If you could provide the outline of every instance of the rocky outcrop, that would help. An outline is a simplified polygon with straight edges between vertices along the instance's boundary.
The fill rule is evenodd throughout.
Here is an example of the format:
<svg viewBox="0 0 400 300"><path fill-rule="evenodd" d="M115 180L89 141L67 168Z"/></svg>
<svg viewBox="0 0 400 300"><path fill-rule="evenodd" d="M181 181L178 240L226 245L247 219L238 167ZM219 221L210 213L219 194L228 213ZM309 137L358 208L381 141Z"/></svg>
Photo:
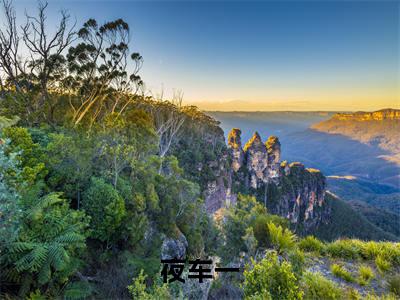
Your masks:
<svg viewBox="0 0 400 300"><path fill-rule="evenodd" d="M232 161L231 166L233 171L237 172L242 165L243 163L244 157L244 153L242 148L241 139L241 130L237 128L233 128L230 132L228 136L228 147Z"/></svg>
<svg viewBox="0 0 400 300"><path fill-rule="evenodd" d="M265 145L267 149L268 155L268 161L270 165L273 164L277 164L280 162L281 150L281 145L279 141L278 137L274 136L270 136L266 142Z"/></svg>
<svg viewBox="0 0 400 300"><path fill-rule="evenodd" d="M161 259L165 260L172 259L185 259L186 257L186 252L188 245L188 243L186 238L180 231L177 238L168 237L164 237L161 249Z"/></svg>
<svg viewBox="0 0 400 300"><path fill-rule="evenodd" d="M242 147L241 130L237 128L232 129L228 136L226 145L223 133L216 124L206 130L200 130L200 127L192 126L187 134L195 135L180 142L183 149L203 149L188 160L184 155L182 161L187 162L186 168L188 174L192 174L197 181L201 183L202 192L205 200L206 211L210 214L214 214L222 208L226 208L236 203L237 193L253 194L259 201L263 203L271 213L277 214L288 219L298 231L310 231L329 215L329 211L324 203L325 177L317 170L306 169L302 164L281 162L281 144L278 137L272 136L265 140L256 132L246 144ZM168 248L178 248L170 241L166 241ZM178 157L186 152L175 152Z"/></svg>
<svg viewBox="0 0 400 300"><path fill-rule="evenodd" d="M265 174L267 172L268 162L268 158L267 149L265 145L262 141L260 135L256 131L251 139L247 142L244 148L245 158L245 165L247 169L249 176L249 183L252 188L257 188L261 182L263 182L266 177Z"/></svg>
<svg viewBox="0 0 400 300"><path fill-rule="evenodd" d="M268 157L269 172L268 176L271 178L275 178L279 176L280 167L281 149L281 145L277 136L270 136L265 144L267 149Z"/></svg>
<svg viewBox="0 0 400 300"><path fill-rule="evenodd" d="M236 152L231 151L232 158L232 174L231 185L236 189L232 192L244 192L256 196L261 203L262 201L271 213L279 215L288 219L298 231L310 232L324 220L329 216L329 209L325 204L324 200L326 183L325 178L319 170L311 169L306 169L304 165L300 163L294 163L280 162L281 156L281 145L277 136L270 136L264 144L260 136L256 131L243 148L244 156L243 160L237 160L237 153L239 153L240 130L234 128L229 135L228 142L228 146Z"/></svg>
<svg viewBox="0 0 400 300"><path fill-rule="evenodd" d="M289 164L286 168L285 175L282 179L279 184L282 190L280 195L280 199L269 199L273 202L268 205L270 212L286 217L299 231L310 232L320 224L328 219L329 215L329 208L325 203L324 199L325 195L326 182L325 178L319 170L305 168L303 164L296 162Z"/></svg>

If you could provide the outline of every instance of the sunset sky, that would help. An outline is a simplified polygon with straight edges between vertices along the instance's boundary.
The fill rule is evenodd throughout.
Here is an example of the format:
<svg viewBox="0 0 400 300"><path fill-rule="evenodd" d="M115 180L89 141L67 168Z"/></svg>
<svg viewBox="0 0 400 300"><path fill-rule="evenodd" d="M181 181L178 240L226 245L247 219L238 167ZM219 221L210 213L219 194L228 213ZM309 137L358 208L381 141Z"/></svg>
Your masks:
<svg viewBox="0 0 400 300"><path fill-rule="evenodd" d="M183 91L186 103L194 103L207 110L373 110L388 107L400 108L399 22L400 10L399 1L264 1L220 1L214 2L198 1L178 2L164 1L69 1L49 0L49 22L54 25L61 7L67 9L80 26L87 18L94 18L101 22L121 17L131 25L133 49L141 53L145 60L141 74L148 88L156 94L163 90L167 98L176 89ZM36 5L35 1L16 1L15 5L19 18L23 18L24 10L32 14Z"/></svg>

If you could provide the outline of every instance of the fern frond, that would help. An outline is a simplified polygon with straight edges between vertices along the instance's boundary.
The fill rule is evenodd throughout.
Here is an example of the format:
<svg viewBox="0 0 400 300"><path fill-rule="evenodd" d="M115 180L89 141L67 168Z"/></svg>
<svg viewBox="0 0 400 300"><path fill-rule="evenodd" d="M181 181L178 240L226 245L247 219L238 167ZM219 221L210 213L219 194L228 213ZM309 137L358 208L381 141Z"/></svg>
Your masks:
<svg viewBox="0 0 400 300"><path fill-rule="evenodd" d="M9 247L10 252L18 253L28 251L30 251L34 249L36 245L36 243L28 242L15 242L10 245L10 249Z"/></svg>
<svg viewBox="0 0 400 300"><path fill-rule="evenodd" d="M92 286L89 283L81 281L82 282L73 282L68 284L64 291L64 295L66 299L72 299L70 300L77 299L83 299L91 295L93 290Z"/></svg>
<svg viewBox="0 0 400 300"><path fill-rule="evenodd" d="M27 294L29 292L31 284L32 284L33 280L32 275L30 274L25 274L22 279L20 288L18 293L21 298Z"/></svg>
<svg viewBox="0 0 400 300"><path fill-rule="evenodd" d="M41 245L37 245L31 252L24 256L19 260L15 263L16 269L19 273L20 272L27 270L34 271L38 271L42 266L46 260L48 256L48 252L45 246Z"/></svg>
<svg viewBox="0 0 400 300"><path fill-rule="evenodd" d="M61 244L55 243L51 244L48 248L49 250L49 261L53 267L57 270L61 270L68 261L69 257L67 253Z"/></svg>
<svg viewBox="0 0 400 300"><path fill-rule="evenodd" d="M69 232L65 234L60 236L55 239L55 242L59 243L64 244L76 243L84 241L84 237L80 234L73 232Z"/></svg>
<svg viewBox="0 0 400 300"><path fill-rule="evenodd" d="M44 209L58 203L60 203L64 201L61 197L62 195L62 193L58 192L53 192L43 197L36 203L35 208L40 209Z"/></svg>
<svg viewBox="0 0 400 300"><path fill-rule="evenodd" d="M42 266L38 274L38 282L42 285L43 285L50 281L51 277L51 273L50 262L48 261L46 261Z"/></svg>

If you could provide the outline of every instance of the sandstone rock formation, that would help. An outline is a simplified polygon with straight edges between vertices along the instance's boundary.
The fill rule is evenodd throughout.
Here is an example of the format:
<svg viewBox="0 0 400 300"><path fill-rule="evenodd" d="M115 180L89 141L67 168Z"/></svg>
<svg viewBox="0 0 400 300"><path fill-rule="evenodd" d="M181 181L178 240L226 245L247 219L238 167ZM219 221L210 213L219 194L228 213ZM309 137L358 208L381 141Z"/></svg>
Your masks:
<svg viewBox="0 0 400 300"><path fill-rule="evenodd" d="M234 172L238 171L241 166L242 166L244 157L244 153L242 148L241 139L241 130L237 128L233 128L230 132L228 136L228 149L229 149L232 160L232 164L231 165Z"/></svg>
<svg viewBox="0 0 400 300"><path fill-rule="evenodd" d="M213 214L221 208L228 207L235 204L237 192L253 195L266 206L269 212L287 218L299 232L311 232L322 222L329 219L329 209L324 200L326 183L325 178L320 171L313 169L307 169L302 163L293 163L281 162L281 145L277 136L270 136L264 143L257 131L242 149L241 129L233 128L228 136L227 155L219 158L218 162L213 160L213 167L215 178L207 183L207 187L204 192L206 209L209 213Z"/></svg>
<svg viewBox="0 0 400 300"><path fill-rule="evenodd" d="M262 141L260 135L256 131L251 139L247 142L244 148L245 158L245 165L247 169L249 176L249 183L252 188L256 188L259 186L259 182L265 181L265 172L267 172L268 162L268 157L267 150L265 145Z"/></svg>

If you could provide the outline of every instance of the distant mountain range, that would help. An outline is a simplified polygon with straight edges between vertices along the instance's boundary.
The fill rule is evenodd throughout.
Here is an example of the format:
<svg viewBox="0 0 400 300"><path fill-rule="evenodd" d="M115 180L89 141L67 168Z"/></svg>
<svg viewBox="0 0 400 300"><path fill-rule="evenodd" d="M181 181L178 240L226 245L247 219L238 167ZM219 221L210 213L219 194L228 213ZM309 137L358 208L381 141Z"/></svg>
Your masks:
<svg viewBox="0 0 400 300"><path fill-rule="evenodd" d="M339 113L334 115L329 119L320 122L311 126L312 129L331 134L339 134L361 142L365 144L377 146L388 153L381 156L400 165L400 110L394 109L384 109L379 111L371 112Z"/></svg>

